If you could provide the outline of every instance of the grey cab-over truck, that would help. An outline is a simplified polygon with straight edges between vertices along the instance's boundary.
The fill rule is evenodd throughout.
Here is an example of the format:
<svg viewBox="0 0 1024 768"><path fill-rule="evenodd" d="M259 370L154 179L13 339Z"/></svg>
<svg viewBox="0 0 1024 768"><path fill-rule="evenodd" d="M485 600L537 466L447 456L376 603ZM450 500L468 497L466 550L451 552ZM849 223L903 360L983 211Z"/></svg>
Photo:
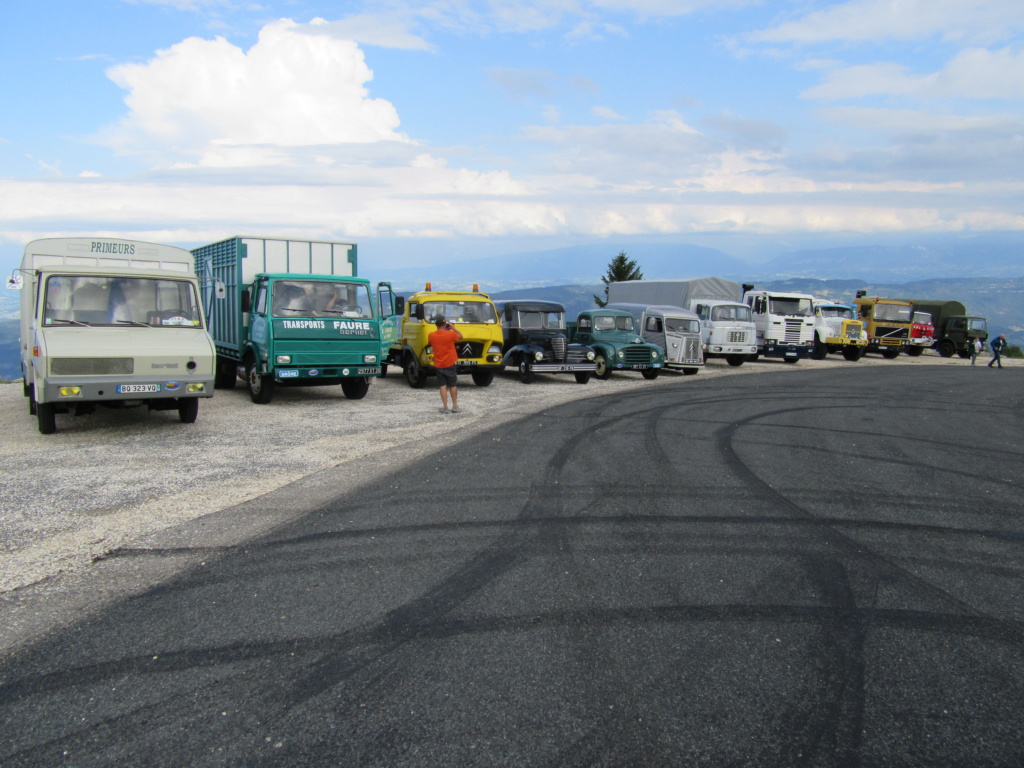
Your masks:
<svg viewBox="0 0 1024 768"><path fill-rule="evenodd" d="M504 341L503 348L503 365L516 367L523 383L531 383L537 373L572 373L578 383L586 384L596 370L594 349L588 346L569 342L564 306L555 302L531 299L518 300L514 299L494 302L501 321Z"/></svg>

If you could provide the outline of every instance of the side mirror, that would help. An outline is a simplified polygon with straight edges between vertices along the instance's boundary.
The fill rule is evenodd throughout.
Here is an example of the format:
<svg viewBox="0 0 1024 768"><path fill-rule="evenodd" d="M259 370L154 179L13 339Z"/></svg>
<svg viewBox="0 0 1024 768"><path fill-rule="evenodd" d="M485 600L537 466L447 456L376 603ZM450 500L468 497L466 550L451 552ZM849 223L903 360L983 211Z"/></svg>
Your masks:
<svg viewBox="0 0 1024 768"><path fill-rule="evenodd" d="M417 304L415 310L415 317L420 320L423 320L425 316L424 310L424 306L421 304Z"/></svg>
<svg viewBox="0 0 1024 768"><path fill-rule="evenodd" d="M223 281L215 281L215 297L218 299L224 299L226 296L226 287Z"/></svg>
<svg viewBox="0 0 1024 768"><path fill-rule="evenodd" d="M23 279L21 275L15 272L14 274L10 275L6 283L6 288L14 290L20 290L23 286Z"/></svg>
<svg viewBox="0 0 1024 768"><path fill-rule="evenodd" d="M251 308L251 298L250 289L247 289L242 292L241 297L241 310L244 314L250 312Z"/></svg>
<svg viewBox="0 0 1024 768"><path fill-rule="evenodd" d="M395 296L395 314L400 315L404 315L405 305L405 297L399 296Z"/></svg>

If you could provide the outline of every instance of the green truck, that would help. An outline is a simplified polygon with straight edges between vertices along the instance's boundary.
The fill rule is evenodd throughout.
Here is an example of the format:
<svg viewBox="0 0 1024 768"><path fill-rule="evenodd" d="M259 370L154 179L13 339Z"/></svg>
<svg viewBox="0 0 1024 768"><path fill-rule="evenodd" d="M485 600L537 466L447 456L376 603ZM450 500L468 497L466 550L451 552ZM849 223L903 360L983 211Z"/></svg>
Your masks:
<svg viewBox="0 0 1024 768"><path fill-rule="evenodd" d="M913 306L913 311L930 314L934 328L934 340L932 346L941 356L949 358L956 354L963 358L969 358L971 354L970 347L977 338L984 342L988 339L987 323L985 318L968 314L964 303L952 300L927 300L909 299Z"/></svg>
<svg viewBox="0 0 1024 768"><path fill-rule="evenodd" d="M357 277L357 251L355 243L250 237L235 237L193 249L196 274L204 283L203 300L217 354L215 387L232 388L239 376L245 379L252 402L263 404L271 402L278 387L339 385L347 399L360 399L367 393L371 379L383 376L382 364L397 334L394 316L402 312L402 300L394 294L389 283L379 283L373 296L369 280Z"/></svg>
<svg viewBox="0 0 1024 768"><path fill-rule="evenodd" d="M645 379L656 379L665 363L664 352L657 345L645 342L636 329L633 315L626 311L606 308L586 310L580 313L572 330L570 341L592 347L595 353L595 377L604 380L610 378L613 371L639 371Z"/></svg>

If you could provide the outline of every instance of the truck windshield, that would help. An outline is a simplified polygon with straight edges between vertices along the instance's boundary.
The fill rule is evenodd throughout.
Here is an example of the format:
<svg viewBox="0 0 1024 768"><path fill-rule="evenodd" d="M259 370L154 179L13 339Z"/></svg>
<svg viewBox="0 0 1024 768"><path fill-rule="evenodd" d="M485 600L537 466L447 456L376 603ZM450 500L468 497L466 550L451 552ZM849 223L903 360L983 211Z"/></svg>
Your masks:
<svg viewBox="0 0 1024 768"><path fill-rule="evenodd" d="M202 328L202 319L195 287L191 282L183 280L135 277L82 275L52 275L46 280L43 325L133 326Z"/></svg>
<svg viewBox="0 0 1024 768"><path fill-rule="evenodd" d="M874 319L878 320L894 322L902 322L907 323L911 322L911 307L907 305L892 304L884 303L877 303L874 307Z"/></svg>
<svg viewBox="0 0 1024 768"><path fill-rule="evenodd" d="M434 323L439 316L455 324L497 324L497 316L493 305L487 301L465 300L467 301L432 301L424 302L424 317L427 322Z"/></svg>
<svg viewBox="0 0 1024 768"><path fill-rule="evenodd" d="M917 312L913 312L913 323L917 324L926 325L932 325L932 320L930 313Z"/></svg>
<svg viewBox="0 0 1024 768"><path fill-rule="evenodd" d="M700 325L698 320L694 320L682 318L665 317L665 328L667 333L686 334L700 334Z"/></svg>
<svg viewBox="0 0 1024 768"><path fill-rule="evenodd" d="M777 315L795 316L808 317L812 316L812 307L810 299L794 297L769 297L770 307L770 313Z"/></svg>
<svg viewBox="0 0 1024 768"><path fill-rule="evenodd" d="M728 305L716 306L711 309L710 318L713 321L734 321L751 322L751 315L750 310L746 305Z"/></svg>
<svg viewBox="0 0 1024 768"><path fill-rule="evenodd" d="M985 318L968 318L968 328L972 331L987 331L987 324Z"/></svg>
<svg viewBox="0 0 1024 768"><path fill-rule="evenodd" d="M362 284L316 280L275 280L272 287L273 297L271 308L272 314L277 317L341 317L370 319L374 316L367 286Z"/></svg>
<svg viewBox="0 0 1024 768"><path fill-rule="evenodd" d="M563 314L559 312L519 311L519 328L529 330L535 329L558 330L564 329L564 321Z"/></svg>
<svg viewBox="0 0 1024 768"><path fill-rule="evenodd" d="M820 316L824 318L829 318L854 319L853 311L852 308L840 306L821 306L819 309Z"/></svg>
<svg viewBox="0 0 1024 768"><path fill-rule="evenodd" d="M634 332L634 319L630 316L610 316L598 315L593 318L594 329L596 332L605 331L621 331Z"/></svg>

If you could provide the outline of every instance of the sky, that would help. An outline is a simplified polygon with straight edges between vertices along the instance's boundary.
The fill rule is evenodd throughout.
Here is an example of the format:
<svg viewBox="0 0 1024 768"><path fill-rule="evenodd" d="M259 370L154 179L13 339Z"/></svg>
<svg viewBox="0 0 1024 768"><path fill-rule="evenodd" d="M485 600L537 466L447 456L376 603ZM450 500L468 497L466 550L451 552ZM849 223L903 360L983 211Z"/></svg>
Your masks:
<svg viewBox="0 0 1024 768"><path fill-rule="evenodd" d="M1024 231L1024 2L1016 0L850 0L846 2L722 0L396 0L353 2L282 0L0 0L0 267L14 267L25 242L39 237L105 235L193 246L240 234L357 241L361 263L392 267L632 238L690 242L699 237L894 236Z"/></svg>

